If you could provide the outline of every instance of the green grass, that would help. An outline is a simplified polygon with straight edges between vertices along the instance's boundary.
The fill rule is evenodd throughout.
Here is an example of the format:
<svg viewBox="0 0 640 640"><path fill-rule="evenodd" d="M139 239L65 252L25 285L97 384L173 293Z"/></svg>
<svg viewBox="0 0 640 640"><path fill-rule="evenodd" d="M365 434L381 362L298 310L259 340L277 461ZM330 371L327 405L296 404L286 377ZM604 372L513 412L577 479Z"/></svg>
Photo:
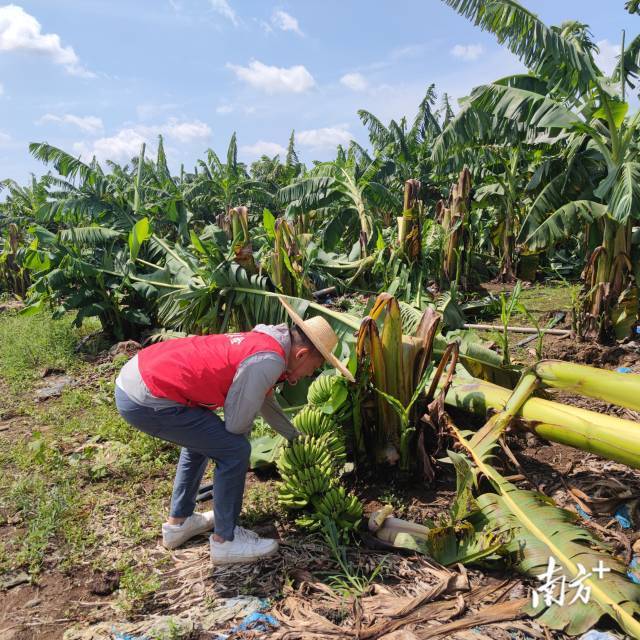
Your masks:
<svg viewBox="0 0 640 640"><path fill-rule="evenodd" d="M566 311L565 323L569 323L575 302L580 290L580 285L557 281L549 281L542 284L538 283L522 290L519 300L528 313L518 310L514 311L509 324L513 326L534 326L529 314L537 321L540 329L544 329L556 311ZM523 347L516 347L517 343L526 338L526 334L509 332L509 350L514 363L530 362L533 357L529 351L536 348L536 340ZM501 344L501 332L495 331L477 331L478 335L484 340ZM484 317L481 322L496 325L500 324L499 308L496 317ZM542 353L544 358L544 340ZM504 289L510 291L512 286Z"/></svg>
<svg viewBox="0 0 640 640"><path fill-rule="evenodd" d="M126 424L118 414L113 402L114 379L122 362L101 360L97 363L85 362L76 351L77 342L93 328L75 329L67 319L54 320L46 314L25 317L10 313L0 315L0 384L7 386L6 398L11 414L21 416L8 430L0 433L0 524L7 524L0 549L0 573L26 569L35 577L46 567L68 571L85 559L100 565L100 557L121 546L144 545L157 538L168 507L172 478L180 448L144 434ZM64 390L61 397L38 404L32 392L46 367L65 370L77 381L78 385Z"/></svg>
<svg viewBox="0 0 640 640"><path fill-rule="evenodd" d="M70 321L65 319L54 321L48 315L40 314L29 316L21 316L15 313L0 314L0 369L3 379L16 391L40 377L44 369L51 368L66 370L72 366L76 360L74 349L78 340L78 334L72 329Z"/></svg>
<svg viewBox="0 0 640 640"><path fill-rule="evenodd" d="M130 616L144 608L145 604L156 591L160 588L161 584L160 580L157 574L150 570L141 568L136 562L130 561L133 563L121 565L122 575L120 581L120 588L118 594L117 606L125 615Z"/></svg>
<svg viewBox="0 0 640 640"><path fill-rule="evenodd" d="M76 558L88 541L84 531L85 519L80 508L82 498L77 492L72 482L63 480L49 485L42 476L33 474L21 476L11 484L2 502L2 510L10 508L13 522L18 517L22 532L18 539L13 541L10 552L6 545L4 554L0 554L0 571L6 571L18 567L25 567L33 574L38 574L47 560L47 555L53 543L66 549L67 558Z"/></svg>
<svg viewBox="0 0 640 640"><path fill-rule="evenodd" d="M572 295L577 295L581 285L573 284L568 284L558 281L554 281L541 284L536 284L529 288L523 289L520 297L520 301L524 306L534 317L543 318L551 313L558 311L564 311L568 313L572 311ZM519 314L520 319L525 320L526 316ZM516 313L514 317L519 316Z"/></svg>
<svg viewBox="0 0 640 640"><path fill-rule="evenodd" d="M273 522L274 520L285 516L285 511L278 502L278 492L275 483L266 483L260 482L251 485L246 488L243 509L241 514L242 522L244 526L250 527L260 522L269 521Z"/></svg>

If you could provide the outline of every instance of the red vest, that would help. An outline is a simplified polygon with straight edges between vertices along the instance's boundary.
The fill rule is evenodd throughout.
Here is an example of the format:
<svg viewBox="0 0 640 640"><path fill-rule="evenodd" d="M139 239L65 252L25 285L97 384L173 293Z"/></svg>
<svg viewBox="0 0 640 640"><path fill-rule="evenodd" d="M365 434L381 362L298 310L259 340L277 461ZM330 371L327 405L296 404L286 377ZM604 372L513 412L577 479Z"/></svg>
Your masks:
<svg viewBox="0 0 640 640"><path fill-rule="evenodd" d="M266 334L258 332L219 334L181 338L157 343L138 352L138 366L142 378L151 393L158 398L165 398L190 406L204 405L213 409L223 406L229 389L240 363L248 357L260 352L272 352L278 354L286 361L284 349L276 339Z"/></svg>

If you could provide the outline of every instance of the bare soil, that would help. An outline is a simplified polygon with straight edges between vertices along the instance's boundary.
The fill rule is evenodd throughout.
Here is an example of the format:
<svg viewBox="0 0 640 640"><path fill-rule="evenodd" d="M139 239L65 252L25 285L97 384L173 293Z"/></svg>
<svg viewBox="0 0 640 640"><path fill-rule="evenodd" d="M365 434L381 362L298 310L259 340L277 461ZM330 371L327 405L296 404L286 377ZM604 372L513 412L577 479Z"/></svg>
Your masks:
<svg viewBox="0 0 640 640"><path fill-rule="evenodd" d="M367 576L384 560L382 580L357 602L351 599L340 600L326 584L340 570L326 545L317 537L300 536L290 520L271 515L251 521L251 528L262 535L277 537L283 542L279 556L250 566L211 569L204 535L172 554L159 545L160 522L156 523L157 538L125 550L143 559L161 580L161 588L127 617L116 607L122 575L106 564L102 566L87 558L86 562L62 571L57 561L54 543L41 573L30 582L0 591L0 640L60 639L73 626L107 625L111 629L124 629L159 616L213 606L222 598L250 595L269 599L269 610L281 621L282 629L269 633L275 638L302 638L306 624L317 624L328 633L309 637L354 637L355 628L387 618L393 607L408 606L410 598L419 598L442 581L452 579L468 580L467 591L444 590L442 597L428 604L436 609L415 609L423 616L407 623L406 629L420 629L426 623L450 624L489 609L527 596L530 584L511 573L493 574L476 570L444 569L422 557L367 548L371 540L364 536L362 546L348 549L349 560ZM581 517L581 523L608 541L622 560L629 562L634 544L638 539L636 506L640 497L640 473L629 468L564 446L539 440L536 436L513 431L505 439L518 464L502 454L497 464L504 474L514 476L517 486L542 492ZM389 470L345 480L364 502L365 517L390 502L397 516L417 522L445 514L455 494L455 476L449 466L440 464L433 484L399 477ZM547 336L544 356L612 369L625 365L640 373L639 345L601 346ZM461 640L489 638L496 640L565 638L564 634L543 629L534 619L505 621L497 620L473 625L472 630L460 629L444 636ZM0 395L6 400L0 409L0 434L15 442L45 428L21 403L15 402L6 384L0 380ZM615 412L622 417L638 421L639 415L603 402L553 390L553 399L601 413ZM247 495L274 485L275 473L248 473ZM0 550L3 541L25 532L25 522L0 520ZM94 357L95 372L84 377L82 384L99 388L102 376L97 367L109 361L114 354ZM623 529L615 514L623 499L629 504L634 523L631 529ZM142 482L137 491L150 495L159 475ZM459 425L471 428L479 426L469 417L454 415ZM193 640L216 637L196 629L189 635L179 636ZM251 631L233 633L230 638L258 638L266 635ZM233 619L220 623L216 630L228 632L239 620ZM117 521L95 523L100 531L119 527ZM386 640L414 640L408 630L405 635L386 635ZM62 443L61 450L70 454L77 443ZM330 625L349 630L350 635L339 635ZM96 638L114 637L95 630ZM127 353L136 345L128 345L120 352ZM110 549L112 556L124 550ZM497 292L506 286L496 285Z"/></svg>

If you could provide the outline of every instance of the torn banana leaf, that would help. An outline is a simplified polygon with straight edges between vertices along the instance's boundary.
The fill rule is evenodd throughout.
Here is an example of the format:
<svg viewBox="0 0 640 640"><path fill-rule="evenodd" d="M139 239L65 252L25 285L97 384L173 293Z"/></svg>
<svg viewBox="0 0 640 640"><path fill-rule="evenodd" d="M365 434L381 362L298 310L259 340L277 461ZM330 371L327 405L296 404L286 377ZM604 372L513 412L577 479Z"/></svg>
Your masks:
<svg viewBox="0 0 640 640"><path fill-rule="evenodd" d="M448 344L456 340L459 344L459 360L473 377L488 381L506 388L513 388L518 380L520 373L519 369L503 367L502 358L499 354L484 346L481 340L472 332L464 330L450 331L446 336L440 335L435 336L433 353L436 359L441 358ZM413 335L420 322L423 312L404 302L399 302L403 332L406 336Z"/></svg>
<svg viewBox="0 0 640 640"><path fill-rule="evenodd" d="M490 530L476 531L471 523L465 522L432 528L426 538L419 536L414 533L397 533L394 542L394 546L414 550L424 554L445 566L451 566L459 563L466 564L478 564L481 560L495 556L504 548L505 537Z"/></svg>
<svg viewBox="0 0 640 640"><path fill-rule="evenodd" d="M503 478L489 463L495 444L490 430L483 429L469 440L449 421L451 431L473 461L477 470L491 482L496 492L481 495L476 499L487 524L512 535L507 547L518 570L541 581L537 591L544 586L552 558L557 568L551 580L559 579L551 585L555 591L551 594L560 602L562 588L564 596L562 605L547 599L540 592L537 607L531 607L531 615L537 615L540 622L554 629L562 630L571 635L583 633L590 629L604 616L609 616L627 633L633 637L640 637L640 586L633 584L626 576L627 568L609 553L607 547L588 530L576 525L576 515L555 505L552 500L542 494L520 489ZM592 571L604 567L606 572Z"/></svg>

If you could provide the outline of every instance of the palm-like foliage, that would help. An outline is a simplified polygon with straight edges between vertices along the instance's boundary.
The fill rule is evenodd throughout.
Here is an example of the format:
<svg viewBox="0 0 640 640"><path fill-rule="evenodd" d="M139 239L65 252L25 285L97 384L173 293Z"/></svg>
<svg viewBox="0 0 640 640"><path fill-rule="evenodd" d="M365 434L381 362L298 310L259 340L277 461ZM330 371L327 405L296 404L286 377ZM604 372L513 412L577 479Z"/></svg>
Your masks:
<svg viewBox="0 0 640 640"><path fill-rule="evenodd" d="M547 137L565 136L569 172L587 148L603 166L605 174L579 206L566 207L576 190L555 187L544 192L544 205L556 221L562 220L563 224L540 225L540 234L533 229L527 239L541 245L541 236L550 239L562 229L570 229L569 216L588 222L598 221L594 226L599 232L598 246L587 262L587 298L584 325L590 333L604 338L613 332L619 337L627 335L637 318L637 289L631 264L631 221L640 217L640 186L636 181L640 166L637 161L637 144L640 113L627 119L628 104L624 102L612 79L604 77L593 61L594 46L584 25L571 23L560 28L549 28L514 0L493 0L486 2L467 0L444 0L483 28L491 31L531 68L537 82L526 88L502 82L476 88L468 101L474 109ZM628 79L622 75L619 84L624 87ZM550 89L546 92L541 91L542 85Z"/></svg>
<svg viewBox="0 0 640 640"><path fill-rule="evenodd" d="M239 162L237 156L237 141L235 132L231 138L227 151L226 162L222 161L212 149L207 150L205 160L199 160L196 172L183 187L183 193L188 209L194 213L195 217L207 223L216 222L221 226L229 223L228 216L232 208L239 206L246 206L250 209L256 208L260 210L264 206L273 207L275 190L269 191L269 182L263 182L261 176L252 181L244 163Z"/></svg>
<svg viewBox="0 0 640 640"><path fill-rule="evenodd" d="M378 238L374 233L385 210L401 209L401 200L385 186L384 179L393 168L380 154L372 159L365 154L359 154L356 147L352 146L347 153L330 162L319 164L299 180L279 191L279 198L286 206L286 215L294 217L300 214L313 214L324 230L329 246L336 235L342 236L340 227L344 226L358 232L352 240L360 245L359 254L366 255L368 246Z"/></svg>

